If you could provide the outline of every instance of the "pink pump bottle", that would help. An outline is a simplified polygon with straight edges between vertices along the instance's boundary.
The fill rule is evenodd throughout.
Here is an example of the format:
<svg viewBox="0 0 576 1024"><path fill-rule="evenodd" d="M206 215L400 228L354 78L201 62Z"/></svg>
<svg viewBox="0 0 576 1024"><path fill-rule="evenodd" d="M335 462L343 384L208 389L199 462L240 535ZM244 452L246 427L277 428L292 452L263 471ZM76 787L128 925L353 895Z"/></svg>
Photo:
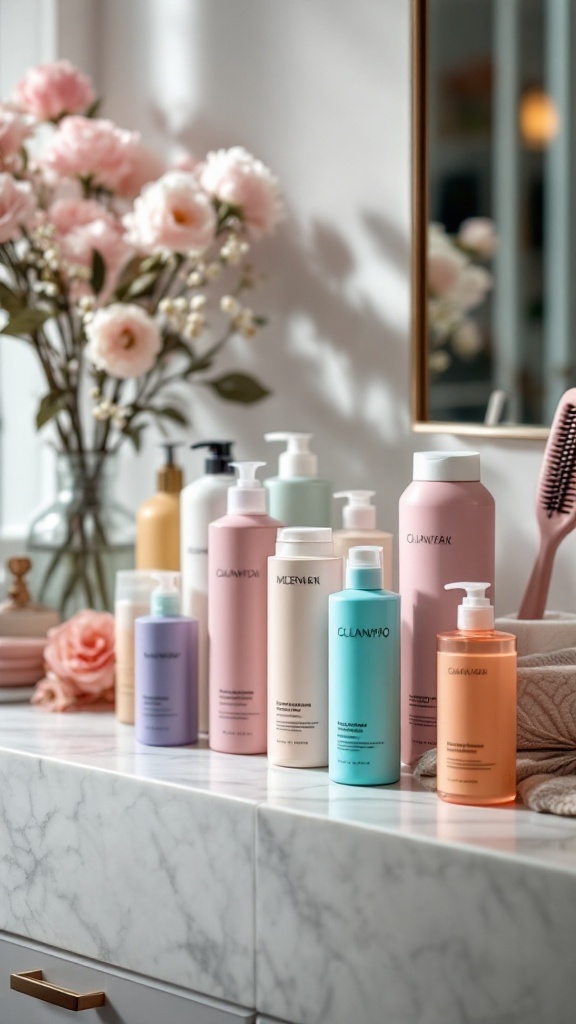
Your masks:
<svg viewBox="0 0 576 1024"><path fill-rule="evenodd" d="M275 550L277 530L282 524L266 514L266 492L255 474L261 462L231 462L238 472L237 484L228 490L227 514L209 525L208 554L209 714L209 746L214 750L235 754L259 754L267 751L267 559Z"/></svg>
<svg viewBox="0 0 576 1024"><path fill-rule="evenodd" d="M485 579L494 593L495 559L495 505L493 497L480 481L480 457L477 452L431 451L414 453L413 481L401 496L399 510L399 575L401 603L401 759L405 764L413 765L425 751L436 746L437 682L436 654L437 634L451 630L457 615L458 598L453 591L444 591L444 585L456 579Z"/></svg>

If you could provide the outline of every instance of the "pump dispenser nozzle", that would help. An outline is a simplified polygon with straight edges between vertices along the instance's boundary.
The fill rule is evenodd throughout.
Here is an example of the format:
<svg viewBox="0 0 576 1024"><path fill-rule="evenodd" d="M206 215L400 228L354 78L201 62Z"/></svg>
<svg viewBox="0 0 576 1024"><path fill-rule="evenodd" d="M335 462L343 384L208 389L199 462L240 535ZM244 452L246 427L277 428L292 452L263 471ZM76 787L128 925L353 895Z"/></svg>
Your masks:
<svg viewBox="0 0 576 1024"><path fill-rule="evenodd" d="M308 449L313 435L309 433L289 432L273 432L264 434L264 439L268 442L287 442L287 449L279 456L279 477L284 479L298 477L316 477L318 472L318 463L317 456Z"/></svg>
<svg viewBox="0 0 576 1024"><path fill-rule="evenodd" d="M344 529L376 530L376 509L371 503L371 498L375 495L375 491L361 490L348 490L335 493L333 498L347 498L349 503L342 508L342 520Z"/></svg>
<svg viewBox="0 0 576 1024"><path fill-rule="evenodd" d="M211 475L228 474L233 475L234 471L231 464L233 441L207 440L190 445L191 449L207 448L209 451L205 461L205 473Z"/></svg>
<svg viewBox="0 0 576 1024"><path fill-rule="evenodd" d="M459 630L470 631L494 630L494 610L484 592L492 585L490 583L480 582L457 582L444 585L446 590L461 589L466 590L466 596L458 607L457 625Z"/></svg>
<svg viewBox="0 0 576 1024"><path fill-rule="evenodd" d="M174 460L174 450L178 447L182 445L182 442L170 441L166 442L160 442L159 446L164 449L166 454L165 463L158 471L157 476L157 482L158 490L165 493L178 493L182 490L183 482L183 475L181 467L177 466Z"/></svg>
<svg viewBox="0 0 576 1024"><path fill-rule="evenodd" d="M243 461L241 462L231 462L230 465L237 470L237 479L235 483L228 491L228 514L266 514L266 493L261 482L256 476L256 470L266 465L266 462L257 462Z"/></svg>
<svg viewBox="0 0 576 1024"><path fill-rule="evenodd" d="M168 617L180 615L180 593L178 588L178 584L180 580L180 573L169 571L163 571L161 572L152 572L151 576L158 581L158 586L152 591L151 600L151 615L157 617Z"/></svg>
<svg viewBox="0 0 576 1024"><path fill-rule="evenodd" d="M383 548L379 546L354 546L349 549L346 565L346 589L377 590L382 589L382 558Z"/></svg>

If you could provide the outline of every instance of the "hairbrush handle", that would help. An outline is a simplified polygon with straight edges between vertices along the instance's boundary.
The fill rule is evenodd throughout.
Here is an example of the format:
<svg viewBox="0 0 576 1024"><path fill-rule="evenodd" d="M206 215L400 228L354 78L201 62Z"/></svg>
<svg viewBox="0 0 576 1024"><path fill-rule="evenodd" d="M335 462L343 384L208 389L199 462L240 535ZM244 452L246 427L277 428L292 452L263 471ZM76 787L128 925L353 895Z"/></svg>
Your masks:
<svg viewBox="0 0 576 1024"><path fill-rule="evenodd" d="M555 555L560 539L554 539L545 543L541 543L535 563L525 591L518 615L518 619L542 619L544 615Z"/></svg>

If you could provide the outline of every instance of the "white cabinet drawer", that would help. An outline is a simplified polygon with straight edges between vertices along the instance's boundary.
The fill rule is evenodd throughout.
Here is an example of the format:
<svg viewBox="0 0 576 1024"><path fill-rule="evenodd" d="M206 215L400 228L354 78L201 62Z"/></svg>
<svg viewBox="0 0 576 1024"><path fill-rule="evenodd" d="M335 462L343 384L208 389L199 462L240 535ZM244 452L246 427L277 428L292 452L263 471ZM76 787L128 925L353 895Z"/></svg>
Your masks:
<svg viewBox="0 0 576 1024"><path fill-rule="evenodd" d="M63 1024L74 1019L89 1024L254 1024L254 1015L252 1011L235 1007L158 982L69 954L6 934L0 936L0 1024ZM44 980L54 986L79 993L104 991L106 1004L100 1008L82 1010L79 1016L73 1011L10 989L10 975L42 970Z"/></svg>

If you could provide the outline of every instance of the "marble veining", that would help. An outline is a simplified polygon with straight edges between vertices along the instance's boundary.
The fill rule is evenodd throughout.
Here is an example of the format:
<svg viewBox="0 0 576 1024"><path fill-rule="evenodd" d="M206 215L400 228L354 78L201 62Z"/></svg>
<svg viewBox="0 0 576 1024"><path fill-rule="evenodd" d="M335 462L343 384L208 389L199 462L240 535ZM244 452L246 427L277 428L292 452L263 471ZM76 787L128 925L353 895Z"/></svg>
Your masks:
<svg viewBox="0 0 576 1024"><path fill-rule="evenodd" d="M257 1007L264 1012L303 1024L346 1024L350 1021L437 1024L572 1024L576 991L573 967L576 938L576 881L575 876L499 857L486 857L470 849L454 848L366 831L359 842L357 831L311 817L303 821L284 811L259 808L257 839Z"/></svg>
<svg viewBox="0 0 576 1024"><path fill-rule="evenodd" d="M404 771L398 785L368 789L331 784L324 769L294 770L271 767L265 757L231 757L199 747L146 748L108 712L49 715L41 709L10 705L0 711L0 928L260 1011L271 1018L303 1024L382 1024L567 1024L575 1019L576 979L573 964L576 941L576 821L536 814L519 805L496 808L465 808L442 803Z"/></svg>
<svg viewBox="0 0 576 1024"><path fill-rule="evenodd" d="M3 795L0 822L1 877L0 928L244 1005L254 1005L254 831L251 810L233 801L213 801L206 794L169 788L29 756L21 759L0 751L0 791Z"/></svg>

